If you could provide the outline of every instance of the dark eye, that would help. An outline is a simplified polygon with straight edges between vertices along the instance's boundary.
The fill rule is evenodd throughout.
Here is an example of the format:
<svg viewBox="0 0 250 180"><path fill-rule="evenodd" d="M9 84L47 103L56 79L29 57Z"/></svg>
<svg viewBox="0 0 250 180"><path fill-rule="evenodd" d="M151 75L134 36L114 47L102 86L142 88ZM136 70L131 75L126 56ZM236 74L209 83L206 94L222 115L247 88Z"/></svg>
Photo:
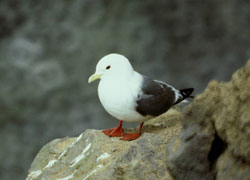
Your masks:
<svg viewBox="0 0 250 180"><path fill-rule="evenodd" d="M106 67L106 69L110 69L112 67L110 65Z"/></svg>

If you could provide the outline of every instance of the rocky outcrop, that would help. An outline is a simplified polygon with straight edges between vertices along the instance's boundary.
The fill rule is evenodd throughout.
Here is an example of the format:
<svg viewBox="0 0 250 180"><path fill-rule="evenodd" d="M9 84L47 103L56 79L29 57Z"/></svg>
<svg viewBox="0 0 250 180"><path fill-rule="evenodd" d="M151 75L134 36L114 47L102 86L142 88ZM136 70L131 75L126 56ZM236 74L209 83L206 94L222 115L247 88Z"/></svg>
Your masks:
<svg viewBox="0 0 250 180"><path fill-rule="evenodd" d="M143 135L138 140L129 142L123 141L118 138L110 138L105 135L99 130L88 130L83 133L77 138L67 138L54 140L41 149L31 166L27 180L44 179L48 180L59 179L67 180L71 179L82 180L93 179L100 180L123 179L146 179L150 180L161 179L172 179L167 169L166 163L165 149L167 144L171 138L179 133L180 127L179 119L181 114L177 111L173 110L149 123L144 126ZM168 121L164 121L167 117Z"/></svg>
<svg viewBox="0 0 250 180"><path fill-rule="evenodd" d="M182 130L178 138L172 139L167 148L167 154L168 166L175 179L190 179L194 180L203 179L217 179L221 180L226 179L249 179L250 175L250 90L250 62L249 60L245 67L239 70L232 76L232 80L229 82L218 83L217 81L211 81L204 93L197 95L195 99L185 110L182 120Z"/></svg>
<svg viewBox="0 0 250 180"><path fill-rule="evenodd" d="M56 179L62 180L79 179L102 179L106 180L133 179L138 180L142 179L187 180L214 180L235 179L248 180L250 176L250 94L250 60L248 63L234 74L230 82L223 82L211 81L204 93L197 95L192 103L185 108L183 113L177 110L173 109L159 117L146 123L141 137L135 141L127 142L119 140L119 138L110 138L106 136L99 130L88 130L83 133L77 138L67 138L54 140L41 149L31 166L27 180L43 179L47 179L51 180Z"/></svg>

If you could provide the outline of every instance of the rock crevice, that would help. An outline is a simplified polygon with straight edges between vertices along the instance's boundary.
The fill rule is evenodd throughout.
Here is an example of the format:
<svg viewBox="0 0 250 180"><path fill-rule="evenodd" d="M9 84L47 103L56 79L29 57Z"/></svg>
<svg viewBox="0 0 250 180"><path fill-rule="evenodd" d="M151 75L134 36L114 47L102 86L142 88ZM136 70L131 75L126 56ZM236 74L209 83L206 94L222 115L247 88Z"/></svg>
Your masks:
<svg viewBox="0 0 250 180"><path fill-rule="evenodd" d="M214 165L216 162L216 161L222 153L226 150L227 146L227 144L216 134L218 133L215 133L213 143L212 141L212 145L208 155L208 159L210 163L210 168L211 170L214 169Z"/></svg>

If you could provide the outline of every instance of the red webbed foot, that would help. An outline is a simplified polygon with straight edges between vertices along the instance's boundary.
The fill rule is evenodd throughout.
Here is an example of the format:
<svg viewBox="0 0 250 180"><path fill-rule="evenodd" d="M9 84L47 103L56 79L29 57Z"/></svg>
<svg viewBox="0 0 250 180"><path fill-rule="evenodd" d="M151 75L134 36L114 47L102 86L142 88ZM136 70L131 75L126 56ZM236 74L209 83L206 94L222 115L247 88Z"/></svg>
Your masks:
<svg viewBox="0 0 250 180"><path fill-rule="evenodd" d="M120 137L124 135L122 127L122 119L117 127L105 130L103 130L103 133L108 136L111 137Z"/></svg>
<svg viewBox="0 0 250 180"><path fill-rule="evenodd" d="M137 133L128 133L124 135L121 139L122 140L127 141L131 141L136 139L140 137L141 133L141 128L142 130L143 123L141 123L139 129Z"/></svg>

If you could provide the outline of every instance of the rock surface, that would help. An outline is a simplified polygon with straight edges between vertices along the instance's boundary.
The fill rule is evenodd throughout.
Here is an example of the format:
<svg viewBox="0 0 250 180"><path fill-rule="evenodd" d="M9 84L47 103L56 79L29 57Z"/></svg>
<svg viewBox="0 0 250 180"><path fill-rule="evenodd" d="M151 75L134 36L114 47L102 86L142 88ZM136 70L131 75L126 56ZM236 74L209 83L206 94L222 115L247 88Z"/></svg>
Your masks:
<svg viewBox="0 0 250 180"><path fill-rule="evenodd" d="M167 148L167 163L171 173L175 179L186 180L190 179L194 180L202 179L206 180L215 179L221 180L226 179L235 179L248 180L250 177L250 61L248 61L246 65L235 73L234 74L231 81L219 83L215 81L210 82L204 93L197 95L194 101L186 108L182 119L181 120L183 127L178 138L172 139Z"/></svg>
<svg viewBox="0 0 250 180"><path fill-rule="evenodd" d="M172 110L148 123L147 122L143 129L143 135L135 141L128 142L119 140L119 138L110 138L106 136L99 130L87 130L78 137L76 138L67 138L54 140L41 149L31 166L27 180L43 179L47 180L60 179L67 180L71 179L80 180L94 179L99 180L123 179L127 180L131 179L135 180L144 179L150 180L161 179L171 180L172 179L167 169L165 151L166 146L170 139L178 134L180 130L179 118L181 117L180 112Z"/></svg>

